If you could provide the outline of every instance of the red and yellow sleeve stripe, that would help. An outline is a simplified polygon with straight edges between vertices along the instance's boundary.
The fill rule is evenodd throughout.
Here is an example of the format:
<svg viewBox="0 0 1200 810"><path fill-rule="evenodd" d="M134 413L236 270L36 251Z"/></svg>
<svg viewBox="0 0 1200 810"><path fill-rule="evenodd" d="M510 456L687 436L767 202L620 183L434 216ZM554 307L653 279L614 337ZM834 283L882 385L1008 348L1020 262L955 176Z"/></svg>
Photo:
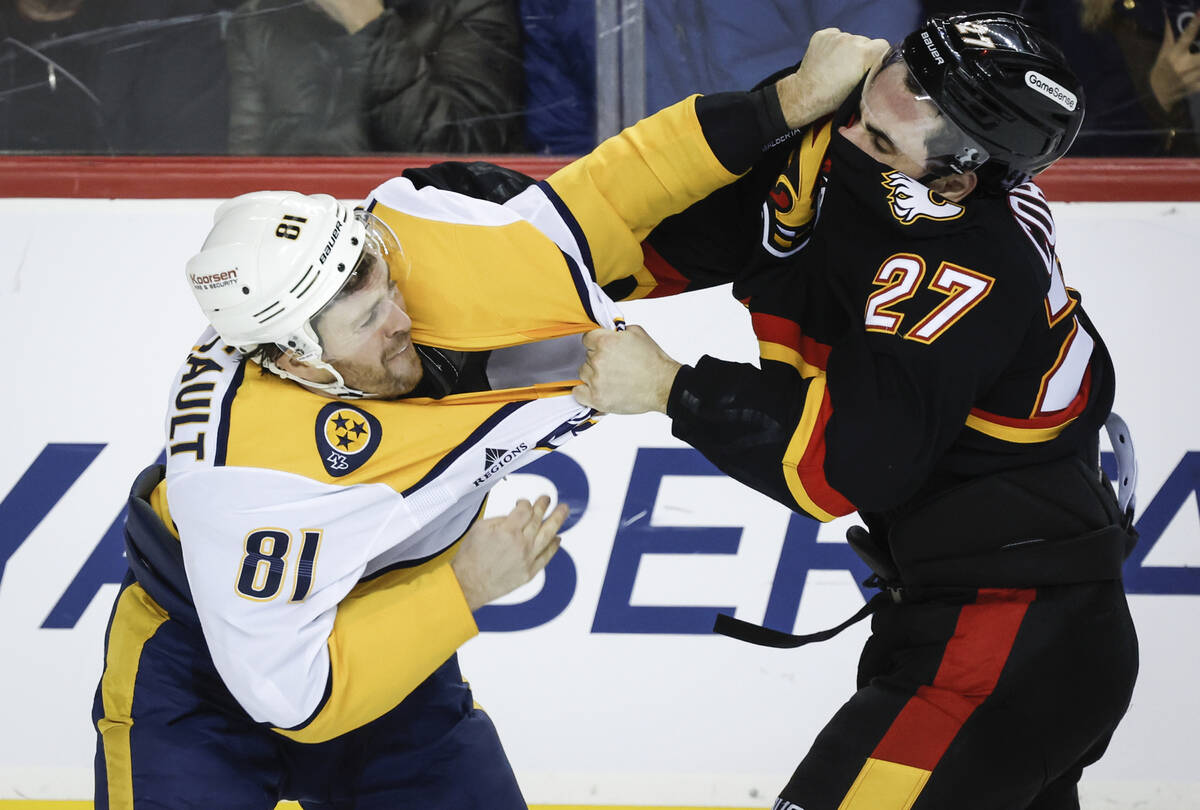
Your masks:
<svg viewBox="0 0 1200 810"><path fill-rule="evenodd" d="M784 477L792 497L803 511L821 521L826 522L855 511L854 505L826 481L824 470L826 448L824 435L826 426L833 411L824 375L820 374L812 378L808 387L801 419L785 452L783 463Z"/></svg>
<svg viewBox="0 0 1200 810"><path fill-rule="evenodd" d="M787 318L754 311L751 315L752 326L758 339L761 358L792 365L805 379L825 374L827 367L831 348L803 334L798 323Z"/></svg>
<svg viewBox="0 0 1200 810"><path fill-rule="evenodd" d="M966 426L993 438L1020 444L1031 444L1049 441L1060 435L1086 408L1090 397L1091 373L1090 368L1085 374L1078 393L1066 408L1050 414L1025 418L1006 417L976 408L971 410L966 421Z"/></svg>

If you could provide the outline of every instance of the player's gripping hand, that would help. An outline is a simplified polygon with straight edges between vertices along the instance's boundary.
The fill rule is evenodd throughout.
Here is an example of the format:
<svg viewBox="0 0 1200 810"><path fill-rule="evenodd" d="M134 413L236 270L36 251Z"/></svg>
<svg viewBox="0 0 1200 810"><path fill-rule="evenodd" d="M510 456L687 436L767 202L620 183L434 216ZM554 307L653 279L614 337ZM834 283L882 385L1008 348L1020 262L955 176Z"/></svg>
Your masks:
<svg viewBox="0 0 1200 810"><path fill-rule="evenodd" d="M572 390L577 402L605 413L636 414L652 411L666 412L668 398L680 364L664 353L658 345L640 326L632 325L622 331L597 329L585 334L582 340L588 356L579 371L581 383Z"/></svg>
<svg viewBox="0 0 1200 810"><path fill-rule="evenodd" d="M565 504L560 504L547 516L550 498L542 495L534 504L522 498L507 516L484 519L475 523L462 539L459 550L451 564L472 612L484 605L509 593L529 581L544 568L559 547L561 539L557 534L570 511Z"/></svg>
<svg viewBox="0 0 1200 810"><path fill-rule="evenodd" d="M891 47L886 40L868 38L843 32L835 28L826 28L813 33L800 66L795 72L778 81L775 86L786 122L793 128L803 127L836 110L872 67L880 63Z"/></svg>

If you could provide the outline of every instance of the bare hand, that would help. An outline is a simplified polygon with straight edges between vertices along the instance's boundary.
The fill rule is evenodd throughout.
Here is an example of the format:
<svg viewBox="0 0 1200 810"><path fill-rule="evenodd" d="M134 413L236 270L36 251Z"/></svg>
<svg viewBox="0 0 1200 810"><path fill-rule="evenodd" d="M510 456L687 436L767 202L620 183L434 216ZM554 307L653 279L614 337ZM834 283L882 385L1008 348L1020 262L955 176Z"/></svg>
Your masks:
<svg viewBox="0 0 1200 810"><path fill-rule="evenodd" d="M834 27L816 31L812 36L800 67L775 85L786 121L793 128L803 127L836 110L872 67L879 64L891 47L886 40L868 38L843 32Z"/></svg>
<svg viewBox="0 0 1200 810"><path fill-rule="evenodd" d="M651 411L665 412L670 391L680 364L668 356L640 326L633 325L620 332L599 328L584 335L583 342L589 356L579 370L581 384L572 390L579 403L606 413L635 414Z"/></svg>
<svg viewBox="0 0 1200 810"><path fill-rule="evenodd" d="M1200 91L1200 53L1191 52L1190 47L1200 32L1200 13L1197 13L1176 40L1172 23L1167 21L1160 50L1150 73L1150 86L1157 101L1164 111L1168 111L1186 96Z"/></svg>
<svg viewBox="0 0 1200 810"><path fill-rule="evenodd" d="M384 12L383 0L315 0L316 5L330 17L345 27L349 34L353 34L360 30Z"/></svg>
<svg viewBox="0 0 1200 810"><path fill-rule="evenodd" d="M522 498L507 516L486 519L476 522L462 539L459 550L451 564L471 611L507 594L528 582L545 567L559 547L561 539L557 534L570 511L565 504L560 504L546 517L550 501L549 496L540 496L534 505Z"/></svg>

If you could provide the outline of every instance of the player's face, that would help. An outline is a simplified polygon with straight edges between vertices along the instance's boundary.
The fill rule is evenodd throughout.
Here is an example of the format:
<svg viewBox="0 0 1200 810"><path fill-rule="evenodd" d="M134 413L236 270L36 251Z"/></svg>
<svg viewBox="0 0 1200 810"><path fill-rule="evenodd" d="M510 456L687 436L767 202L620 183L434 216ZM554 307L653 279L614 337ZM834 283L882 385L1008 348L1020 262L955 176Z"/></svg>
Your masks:
<svg viewBox="0 0 1200 810"><path fill-rule="evenodd" d="M917 99L905 84L906 67L900 62L895 62L873 72L865 84L858 115L851 125L839 128L840 133L853 144L879 162L917 179L926 174L927 151L925 146L927 139L940 124L936 107L930 102Z"/></svg>
<svg viewBox="0 0 1200 810"><path fill-rule="evenodd" d="M315 326L323 346L322 359L338 370L348 386L384 398L394 398L410 392L422 378L423 368L411 341L410 333L412 322L404 308L404 299L388 271L386 261L368 255L368 259L358 271L366 273L366 278L353 291L340 297L320 314Z"/></svg>

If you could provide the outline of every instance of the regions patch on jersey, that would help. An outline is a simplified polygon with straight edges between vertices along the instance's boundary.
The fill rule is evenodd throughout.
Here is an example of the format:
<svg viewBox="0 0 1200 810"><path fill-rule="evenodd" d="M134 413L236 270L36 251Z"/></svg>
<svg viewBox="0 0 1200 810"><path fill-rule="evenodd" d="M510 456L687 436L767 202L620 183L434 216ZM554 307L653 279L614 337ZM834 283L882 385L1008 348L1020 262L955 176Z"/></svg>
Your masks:
<svg viewBox="0 0 1200 810"><path fill-rule="evenodd" d="M484 448L485 452L483 463L483 474L474 480L473 484L476 488L481 485L526 452L529 448L527 442L521 442L514 447L508 448Z"/></svg>
<svg viewBox="0 0 1200 810"><path fill-rule="evenodd" d="M963 215L964 208L939 196L918 181L899 171L892 171L883 174L883 187L890 189L887 197L893 216L904 225L909 225L923 217L933 220L954 220Z"/></svg>
<svg viewBox="0 0 1200 810"><path fill-rule="evenodd" d="M356 407L340 402L332 402L321 409L316 420L316 445L325 469L331 477L341 477L357 470L372 456L380 444L382 429L379 421L372 415Z"/></svg>

